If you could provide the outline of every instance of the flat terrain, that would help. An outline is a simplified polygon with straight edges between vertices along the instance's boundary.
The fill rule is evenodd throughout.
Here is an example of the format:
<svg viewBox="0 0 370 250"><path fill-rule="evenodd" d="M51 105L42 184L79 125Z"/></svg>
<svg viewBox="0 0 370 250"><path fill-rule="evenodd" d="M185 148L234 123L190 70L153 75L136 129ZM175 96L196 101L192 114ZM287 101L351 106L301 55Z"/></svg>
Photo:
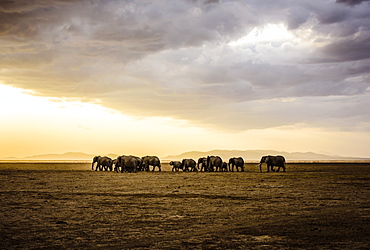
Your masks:
<svg viewBox="0 0 370 250"><path fill-rule="evenodd" d="M288 173L259 173L254 164L246 165L246 172L208 173L198 172L194 173L165 171L159 172L121 173L91 171L90 164L78 164L74 165L49 163L25 165L18 163L8 164L0 163L0 235L1 249L77 249L113 248L118 249L370 249L370 164L345 164L341 163L325 164L288 164Z"/></svg>

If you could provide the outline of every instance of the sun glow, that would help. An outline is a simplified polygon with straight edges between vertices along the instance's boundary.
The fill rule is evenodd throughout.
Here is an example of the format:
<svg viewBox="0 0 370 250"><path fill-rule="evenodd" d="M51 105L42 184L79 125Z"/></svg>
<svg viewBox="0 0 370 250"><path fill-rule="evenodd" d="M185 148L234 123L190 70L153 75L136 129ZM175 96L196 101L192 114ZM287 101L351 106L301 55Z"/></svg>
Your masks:
<svg viewBox="0 0 370 250"><path fill-rule="evenodd" d="M1 156L24 156L43 153L62 153L71 151L104 154L108 153L145 154L165 154L178 142L174 140L164 140L164 137L173 138L181 134L183 146L191 148L194 142L190 137L199 136L204 133L204 129L192 126L189 122L165 117L132 117L111 109L106 108L94 103L85 103L65 98L54 98L37 96L35 92L11 87L0 84L0 137L2 141L0 150Z"/></svg>
<svg viewBox="0 0 370 250"><path fill-rule="evenodd" d="M93 154L105 154L112 153L121 154L146 155L150 154L164 156L183 153L189 151L208 151L214 149L277 149L287 151L310 151L311 146L321 151L335 147L337 151L346 153L348 142L354 145L370 136L364 132L359 138L350 133L320 130L307 127L303 124L299 126L249 130L236 133L229 133L195 125L191 121L179 120L168 117L138 117L128 116L114 110L103 107L95 103L86 103L65 98L54 98L38 96L37 93L0 84L0 159L11 156L21 157L39 154L74 152L81 152ZM337 144L338 137L347 142L341 149ZM282 101L294 102L294 99L287 99ZM320 138L327 138L325 145Z"/></svg>
<svg viewBox="0 0 370 250"><path fill-rule="evenodd" d="M280 24L268 24L262 27L256 27L245 36L241 38L240 39L229 43L229 45L234 46L241 46L241 45L265 42L283 42L294 38L293 34L289 32L285 26L286 25Z"/></svg>

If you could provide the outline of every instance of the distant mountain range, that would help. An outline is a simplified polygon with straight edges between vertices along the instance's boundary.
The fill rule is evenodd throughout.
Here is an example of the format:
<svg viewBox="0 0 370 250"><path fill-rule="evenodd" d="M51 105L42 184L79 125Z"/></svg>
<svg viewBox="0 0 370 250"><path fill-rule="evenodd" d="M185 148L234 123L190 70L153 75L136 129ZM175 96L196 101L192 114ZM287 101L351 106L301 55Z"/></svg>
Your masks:
<svg viewBox="0 0 370 250"><path fill-rule="evenodd" d="M189 158L197 159L204 156L212 155L219 156L225 160L226 160L232 157L243 157L245 161L253 161L260 160L261 156L268 155L283 155L287 161L292 160L370 160L370 158L348 157L339 156L335 155L330 155L322 154L311 152L289 152L269 150L211 150L213 151L204 152L196 151L186 152L179 155L170 155L163 158L169 160L175 160Z"/></svg>
<svg viewBox="0 0 370 250"><path fill-rule="evenodd" d="M187 158L191 158L196 159L210 155L217 155L221 157L226 161L228 159L232 157L243 157L245 161L255 161L260 159L264 155L282 155L288 160L334 160L370 160L370 158L348 157L339 156L335 155L330 155L322 154L311 152L289 152L269 150L214 150L205 152L199 151L193 151L187 152L177 155L171 155L163 157L159 157L163 160L179 160ZM70 160L73 161L77 160L86 161L89 160L90 162L95 155L78 152L69 152L62 154L46 154L30 156L22 158L9 157L2 160L61 160L66 161ZM106 155L112 158L112 159L117 158L117 154L110 153Z"/></svg>
<svg viewBox="0 0 370 250"><path fill-rule="evenodd" d="M72 160L70 161L77 160L84 160L82 161L88 160L92 160L95 155L83 153L81 152L66 152L68 153L58 154L45 154L29 156L22 158L9 157L4 159L5 160ZM117 158L118 155L114 154L109 154L105 156L108 156L112 158Z"/></svg>

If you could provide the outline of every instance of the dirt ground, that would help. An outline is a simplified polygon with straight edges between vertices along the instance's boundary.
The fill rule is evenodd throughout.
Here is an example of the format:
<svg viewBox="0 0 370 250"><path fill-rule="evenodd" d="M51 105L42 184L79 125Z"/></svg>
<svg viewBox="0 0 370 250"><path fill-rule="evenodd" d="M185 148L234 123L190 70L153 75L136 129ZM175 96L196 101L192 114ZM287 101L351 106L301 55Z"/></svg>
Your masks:
<svg viewBox="0 0 370 250"><path fill-rule="evenodd" d="M259 173L254 164L247 164L245 172L210 173L198 172L193 173L164 171L160 172L123 173L91 171L90 164L64 165L55 165L48 163L33 171L31 166L0 164L0 235L1 249L145 249L370 249L370 164L288 164L288 173ZM81 170L70 170L76 167Z"/></svg>

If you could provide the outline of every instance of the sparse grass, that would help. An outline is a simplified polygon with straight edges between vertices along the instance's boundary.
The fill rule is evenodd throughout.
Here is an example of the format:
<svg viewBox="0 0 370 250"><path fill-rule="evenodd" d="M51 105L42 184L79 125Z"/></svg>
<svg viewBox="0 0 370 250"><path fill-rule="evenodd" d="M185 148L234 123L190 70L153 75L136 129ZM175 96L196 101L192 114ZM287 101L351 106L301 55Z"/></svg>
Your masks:
<svg viewBox="0 0 370 250"><path fill-rule="evenodd" d="M26 248L88 248L151 249L303 249L365 249L370 247L370 230L368 226L370 221L370 165L323 165L288 165L287 173L259 173L259 169L246 165L246 172L221 173L143 172L135 174L91 171L91 164L85 164L86 170L54 170L55 164L48 170L34 170L0 170L0 239L3 249Z"/></svg>

